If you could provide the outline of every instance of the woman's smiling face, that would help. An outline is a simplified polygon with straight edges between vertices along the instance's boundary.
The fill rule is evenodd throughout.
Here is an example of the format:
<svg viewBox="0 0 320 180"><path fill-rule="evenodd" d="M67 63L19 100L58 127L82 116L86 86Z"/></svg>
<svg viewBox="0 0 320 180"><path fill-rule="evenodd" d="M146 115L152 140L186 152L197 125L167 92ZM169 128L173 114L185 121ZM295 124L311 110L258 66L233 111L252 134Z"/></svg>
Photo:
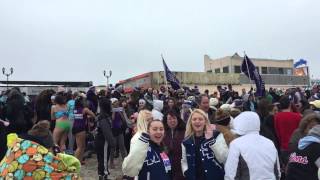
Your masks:
<svg viewBox="0 0 320 180"><path fill-rule="evenodd" d="M148 132L149 132L150 137L151 141L152 141L157 144L158 144L159 146L162 141L164 137L164 127L162 122L160 121L152 121L150 125L149 126Z"/></svg>
<svg viewBox="0 0 320 180"><path fill-rule="evenodd" d="M194 113L191 119L191 125L193 130L195 134L203 134L205 129L206 121L204 117L202 117L204 116L198 113Z"/></svg>

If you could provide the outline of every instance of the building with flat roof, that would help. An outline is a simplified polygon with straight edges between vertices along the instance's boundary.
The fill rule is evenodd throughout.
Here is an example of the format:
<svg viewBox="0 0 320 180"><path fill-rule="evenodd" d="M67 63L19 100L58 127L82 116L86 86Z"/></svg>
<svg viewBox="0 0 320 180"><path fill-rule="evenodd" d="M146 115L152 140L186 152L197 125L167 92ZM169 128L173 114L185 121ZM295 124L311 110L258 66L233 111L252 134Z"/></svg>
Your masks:
<svg viewBox="0 0 320 180"><path fill-rule="evenodd" d="M243 88L248 89L255 86L254 82L251 82L247 76L241 72L241 66L243 58L236 53L232 56L227 56L222 58L212 59L207 55L204 56L204 68L205 72L174 72L176 76L179 80L182 86L187 86L192 87L196 85L202 92L206 89L215 90L218 85L223 85L232 84L234 89L239 91ZM267 89L271 87L276 88L287 88L299 86L300 87L304 87L309 86L310 82L309 76L301 75L294 75L294 59L284 60L254 58L250 58L260 73L265 83L265 88ZM125 91L128 92L132 91L136 87L141 87L146 88L150 87L154 88L158 88L162 85L165 85L164 71L157 71L143 74L118 82L123 85Z"/></svg>
<svg viewBox="0 0 320 180"><path fill-rule="evenodd" d="M205 72L220 73L235 73L240 74L241 72L241 65L243 61L243 57L239 56L237 52L233 55L215 59L211 59L208 55L204 55L204 68ZM260 74L263 75L269 74L276 75L293 75L294 61L293 59L283 60L270 59L254 58L250 58Z"/></svg>

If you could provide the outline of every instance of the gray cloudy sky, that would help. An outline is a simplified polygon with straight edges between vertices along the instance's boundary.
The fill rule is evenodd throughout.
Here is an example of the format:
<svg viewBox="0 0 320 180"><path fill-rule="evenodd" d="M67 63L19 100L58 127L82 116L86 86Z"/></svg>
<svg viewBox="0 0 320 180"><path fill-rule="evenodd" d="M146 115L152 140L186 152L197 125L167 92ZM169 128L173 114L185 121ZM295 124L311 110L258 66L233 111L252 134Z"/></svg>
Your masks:
<svg viewBox="0 0 320 180"><path fill-rule="evenodd" d="M146 72L162 70L162 62L159 54L163 53L170 69L178 71L203 71L203 55L207 54L213 58L231 55L238 51L240 55L245 50L249 57L274 58L283 59L292 58L297 60L301 58L307 59L314 77L320 77L320 73L317 69L320 64L320 17L320 0L223 0L203 0L199 1L189 0L88 0L84 1L80 0L0 0L0 65L6 67L14 67L15 71L12 80L42 80L93 81L96 85L106 82L101 71L112 69L114 73L112 77L113 82Z"/></svg>

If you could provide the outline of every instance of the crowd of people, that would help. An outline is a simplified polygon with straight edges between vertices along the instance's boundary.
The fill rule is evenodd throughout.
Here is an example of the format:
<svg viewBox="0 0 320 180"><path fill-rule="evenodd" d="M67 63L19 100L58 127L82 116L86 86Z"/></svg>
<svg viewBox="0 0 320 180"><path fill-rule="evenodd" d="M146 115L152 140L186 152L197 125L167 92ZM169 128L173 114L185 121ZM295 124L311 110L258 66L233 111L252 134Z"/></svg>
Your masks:
<svg viewBox="0 0 320 180"><path fill-rule="evenodd" d="M158 89L148 88L135 88L131 94L124 94L121 86L97 91L93 86L86 92L70 92L61 87L56 91L46 90L35 97L29 97L17 88L13 88L1 94L0 99L0 164L0 177L13 177L20 179L70 178L79 179L80 165L86 163L86 158L92 153L96 153L98 166L97 173L100 179L107 179L111 169L115 169L115 158L121 158L122 164L123 179L137 179L155 180L159 179L178 180L241 179L246 180L272 179L302 180L300 179L317 180L320 162L320 86L314 85L311 90L304 90L298 87L284 90L269 88L263 97L256 97L253 89L247 91L243 88L241 94L233 89L231 84L226 86L217 86L216 90L200 92L197 87L191 88L186 87L176 90L162 86Z"/></svg>

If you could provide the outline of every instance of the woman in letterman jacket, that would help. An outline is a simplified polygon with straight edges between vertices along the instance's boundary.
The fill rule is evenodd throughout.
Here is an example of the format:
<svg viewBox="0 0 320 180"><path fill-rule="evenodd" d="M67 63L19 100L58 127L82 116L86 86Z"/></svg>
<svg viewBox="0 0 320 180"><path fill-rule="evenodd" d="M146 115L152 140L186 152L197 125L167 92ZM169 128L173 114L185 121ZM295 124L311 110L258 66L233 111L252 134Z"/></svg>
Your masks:
<svg viewBox="0 0 320 180"><path fill-rule="evenodd" d="M142 166L138 168L136 164L131 162L131 159L141 155L139 151L141 141L139 139L142 135L143 133L147 133L147 127L149 122L153 120L151 111L147 110L141 110L138 115L137 120L136 128L136 132L131 139L130 144L130 150L127 156L124 160L122 166L122 170L124 174L124 176L133 177L137 176Z"/></svg>
<svg viewBox="0 0 320 180"><path fill-rule="evenodd" d="M215 132L215 125L210 124L209 120L205 112L199 109L195 109L191 114L188 121L186 126L185 139L182 143L182 156L181 163L183 175L189 180L224 180L224 171L223 164L217 160L214 151L214 145L216 142L216 137L220 134Z"/></svg>
<svg viewBox="0 0 320 180"><path fill-rule="evenodd" d="M138 139L138 141L133 145L135 146L131 146L130 153L135 154L134 156L130 156L130 154L126 157L124 161L122 166L124 174L131 177L135 177L135 179L142 180L171 180L171 164L169 158L164 150L164 146L162 145L162 141L164 137L164 126L161 120L151 120L148 124L147 129L147 133L143 132ZM131 168L129 167L135 166L135 168Z"/></svg>

